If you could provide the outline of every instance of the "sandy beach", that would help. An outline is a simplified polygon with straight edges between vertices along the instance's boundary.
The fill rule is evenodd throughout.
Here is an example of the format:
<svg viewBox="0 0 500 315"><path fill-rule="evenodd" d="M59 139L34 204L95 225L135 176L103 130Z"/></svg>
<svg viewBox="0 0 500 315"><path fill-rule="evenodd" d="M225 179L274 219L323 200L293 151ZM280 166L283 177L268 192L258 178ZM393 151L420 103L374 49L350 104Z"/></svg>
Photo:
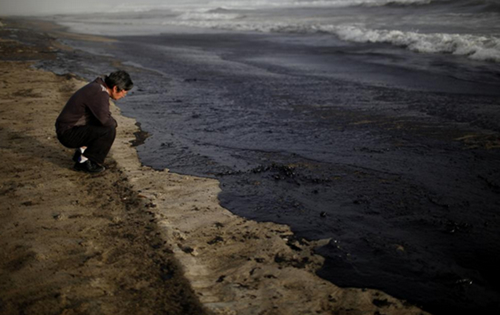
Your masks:
<svg viewBox="0 0 500 315"><path fill-rule="evenodd" d="M271 223L256 222L238 216L221 207L218 198L220 189L218 180L174 174L168 170L158 171L142 165L133 146L139 131L134 120L121 115L118 108L114 106L114 115L118 122L119 133L106 164L108 171L96 177L72 171L71 151L61 146L55 137L54 121L69 95L86 83L71 73L59 75L31 67L36 61L53 59L58 49L70 49L53 40L69 34L50 32L46 25L2 19L0 29L0 155L2 160L0 186L0 314L321 314L426 314L422 309L377 290L358 288L341 288L317 276L315 272L322 267L324 260L314 250L330 240L307 241L295 237L288 226ZM23 45L23 37L29 37L34 46ZM86 40L107 40L89 36Z"/></svg>

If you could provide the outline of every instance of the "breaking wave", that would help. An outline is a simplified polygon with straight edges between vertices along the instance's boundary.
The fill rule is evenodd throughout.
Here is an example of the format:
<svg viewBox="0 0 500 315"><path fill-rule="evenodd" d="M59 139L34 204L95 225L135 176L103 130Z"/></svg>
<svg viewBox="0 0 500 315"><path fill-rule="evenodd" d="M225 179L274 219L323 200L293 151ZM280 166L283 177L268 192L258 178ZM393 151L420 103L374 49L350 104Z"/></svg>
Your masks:
<svg viewBox="0 0 500 315"><path fill-rule="evenodd" d="M394 45L408 48L410 50L423 53L447 53L466 56L471 59L478 60L500 62L500 39L492 36L479 36L467 34L444 34L440 33L428 34L423 34L415 32L406 32L395 30L377 30L367 29L359 26L348 25L344 26L323 26L318 29L335 34L343 40L361 43L388 43Z"/></svg>
<svg viewBox="0 0 500 315"><path fill-rule="evenodd" d="M344 41L360 43L384 43L406 48L412 51L423 53L444 53L465 56L474 60L500 62L500 39L493 36L481 36L469 34L425 33L412 32L396 30L371 29L356 25L318 25L298 24L279 22L274 23L226 21L199 20L197 21L176 21L164 22L164 24L171 24L214 29L271 33L300 33L304 34L311 33L326 33L334 35Z"/></svg>
<svg viewBox="0 0 500 315"><path fill-rule="evenodd" d="M244 15L236 13L232 13L224 9L218 8L217 9L205 11L190 11L182 14L178 16L178 19L183 20L209 21L215 21L234 20L245 17Z"/></svg>

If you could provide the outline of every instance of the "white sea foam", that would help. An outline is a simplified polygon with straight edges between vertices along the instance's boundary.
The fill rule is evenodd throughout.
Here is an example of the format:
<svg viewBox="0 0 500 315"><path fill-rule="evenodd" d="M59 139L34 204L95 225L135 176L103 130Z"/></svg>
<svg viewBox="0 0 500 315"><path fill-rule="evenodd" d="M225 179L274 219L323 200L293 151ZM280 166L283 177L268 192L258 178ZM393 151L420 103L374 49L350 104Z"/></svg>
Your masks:
<svg viewBox="0 0 500 315"><path fill-rule="evenodd" d="M282 33L300 33L304 34L321 33L328 33L336 36L342 40L359 43L385 43L406 48L412 51L423 53L444 53L467 56L472 59L477 60L500 62L500 39L493 36L482 36L466 34L428 33L408 32L397 30L371 29L358 25L332 25L312 24L288 21L276 22L248 21L226 21L206 19L202 20L166 21L163 25L180 25L193 27L217 29L240 31L262 32L267 33L273 32Z"/></svg>
<svg viewBox="0 0 500 315"><path fill-rule="evenodd" d="M500 39L492 36L479 36L468 34L445 34L441 33L427 34L423 34L415 32L406 32L395 30L375 30L353 25L349 25L337 26L333 25L331 26L322 26L319 29L335 34L342 40L364 43L387 43L408 48L413 51L425 53L447 53L467 56L472 59L500 62Z"/></svg>
<svg viewBox="0 0 500 315"><path fill-rule="evenodd" d="M229 13L215 12L209 11L207 12L187 12L183 14L181 14L178 18L181 20L211 21L212 20L216 21L225 20L234 20L245 16L239 14Z"/></svg>

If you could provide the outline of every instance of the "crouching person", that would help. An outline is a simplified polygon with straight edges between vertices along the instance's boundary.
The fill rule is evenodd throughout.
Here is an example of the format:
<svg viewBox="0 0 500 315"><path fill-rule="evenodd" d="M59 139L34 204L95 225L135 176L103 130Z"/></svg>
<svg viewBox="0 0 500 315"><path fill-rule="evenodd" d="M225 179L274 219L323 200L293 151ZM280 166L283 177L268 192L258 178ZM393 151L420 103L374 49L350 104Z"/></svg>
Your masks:
<svg viewBox="0 0 500 315"><path fill-rule="evenodd" d="M103 163L115 139L117 123L115 119L111 116L109 99L118 100L124 97L127 93L134 86L128 73L124 71L116 71L103 78L98 78L80 89L71 96L56 121L56 131L58 139L63 146L77 149L72 159L76 162L73 169L90 173L98 173L105 170Z"/></svg>

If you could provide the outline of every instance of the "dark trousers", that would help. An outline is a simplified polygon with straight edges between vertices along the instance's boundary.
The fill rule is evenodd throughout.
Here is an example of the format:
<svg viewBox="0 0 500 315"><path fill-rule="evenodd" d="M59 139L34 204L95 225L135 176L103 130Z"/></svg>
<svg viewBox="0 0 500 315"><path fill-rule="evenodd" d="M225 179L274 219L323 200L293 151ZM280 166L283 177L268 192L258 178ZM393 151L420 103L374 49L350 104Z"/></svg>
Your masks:
<svg viewBox="0 0 500 315"><path fill-rule="evenodd" d="M116 137L116 127L87 125L85 126L77 126L65 131L61 134L58 134L58 139L65 147L72 148L78 148L83 146L87 147L83 155L92 161L102 165Z"/></svg>

